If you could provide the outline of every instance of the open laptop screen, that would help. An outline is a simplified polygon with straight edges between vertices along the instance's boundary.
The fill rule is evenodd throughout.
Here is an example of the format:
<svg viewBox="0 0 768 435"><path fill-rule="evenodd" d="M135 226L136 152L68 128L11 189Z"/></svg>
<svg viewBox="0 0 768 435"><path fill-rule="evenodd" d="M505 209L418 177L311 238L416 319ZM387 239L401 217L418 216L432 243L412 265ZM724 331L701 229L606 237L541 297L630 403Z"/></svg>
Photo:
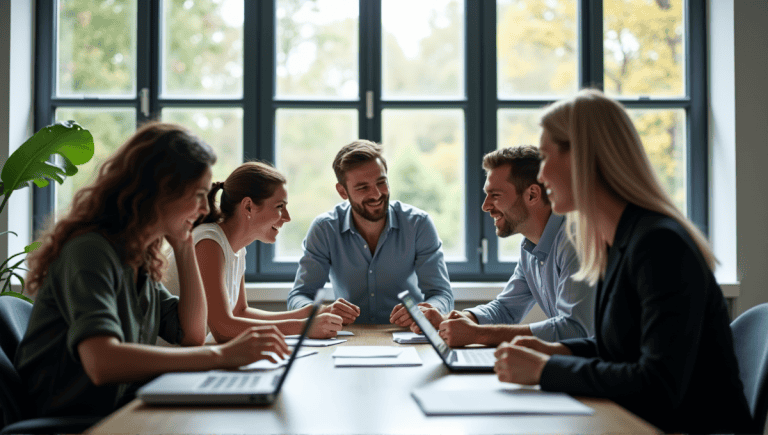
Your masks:
<svg viewBox="0 0 768 435"><path fill-rule="evenodd" d="M425 335L441 356L446 357L451 350L450 348L440 336L438 332L431 324L421 311L412 295L407 291L403 291L398 296L413 319Z"/></svg>

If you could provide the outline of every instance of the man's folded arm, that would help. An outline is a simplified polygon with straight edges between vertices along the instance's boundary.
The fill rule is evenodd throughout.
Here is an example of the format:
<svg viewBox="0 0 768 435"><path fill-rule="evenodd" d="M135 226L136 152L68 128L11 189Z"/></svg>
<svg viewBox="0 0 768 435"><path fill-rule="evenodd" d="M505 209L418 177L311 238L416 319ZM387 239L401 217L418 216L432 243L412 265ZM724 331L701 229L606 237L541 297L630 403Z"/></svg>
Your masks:
<svg viewBox="0 0 768 435"><path fill-rule="evenodd" d="M315 220L312 225L303 243L304 253L299 263L294 285L287 298L287 310L297 309L312 303L319 288L323 288L328 279L331 265L330 254L322 229Z"/></svg>

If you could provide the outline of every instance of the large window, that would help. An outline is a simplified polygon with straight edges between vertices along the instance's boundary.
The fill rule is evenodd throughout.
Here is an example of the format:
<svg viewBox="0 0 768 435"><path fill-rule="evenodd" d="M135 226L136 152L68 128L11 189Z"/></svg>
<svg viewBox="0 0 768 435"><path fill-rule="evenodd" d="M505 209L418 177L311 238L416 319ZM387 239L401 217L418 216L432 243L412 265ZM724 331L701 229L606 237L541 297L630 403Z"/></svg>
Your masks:
<svg viewBox="0 0 768 435"><path fill-rule="evenodd" d="M222 180L243 160L271 160L288 178L290 221L274 244L249 246L247 280L293 280L307 229L314 218L340 202L331 163L337 149L355 139L364 138L383 143L388 161L392 197L428 211L437 225L453 280L507 280L518 258L521 237L496 238L492 221L479 209L483 199L482 155L500 147L537 143L541 131L537 121L544 106L584 87L598 87L627 106L659 177L679 206L706 232L707 228L705 78L703 0L273 0L38 0L37 128L56 120L75 119L95 134L96 156L71 182L35 191L36 230L51 215L65 211L76 189L89 182L101 162L145 120L160 119L186 125L212 145L219 156L213 179Z"/></svg>

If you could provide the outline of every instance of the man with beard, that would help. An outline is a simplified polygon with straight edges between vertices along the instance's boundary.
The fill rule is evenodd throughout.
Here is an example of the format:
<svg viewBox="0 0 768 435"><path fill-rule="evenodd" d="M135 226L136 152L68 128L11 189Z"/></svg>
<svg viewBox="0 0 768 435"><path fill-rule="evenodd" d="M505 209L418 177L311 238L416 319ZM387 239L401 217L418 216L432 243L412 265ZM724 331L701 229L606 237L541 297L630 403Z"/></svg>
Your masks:
<svg viewBox="0 0 768 435"><path fill-rule="evenodd" d="M320 311L340 315L345 326L359 319L360 323L382 324L390 322L403 326L410 326L412 321L405 310L392 310L398 304L397 293L407 289L420 300L425 300L440 316L453 310L453 295L439 237L432 221L426 212L398 201L390 202L386 163L380 145L366 140L358 140L341 148L334 159L333 168L337 179L336 190L345 202L338 204L330 211L315 218L303 243L304 253L300 261L293 288L287 299L288 309L296 309L311 303L316 292L330 279L337 300Z"/></svg>
<svg viewBox="0 0 768 435"><path fill-rule="evenodd" d="M497 150L484 156L483 165L487 177L484 189L486 197L482 207L494 220L497 236L504 237L519 233L524 236L520 259L504 290L492 302L462 311L453 311L446 316L425 304L421 304L421 309L451 347L477 343L492 346L511 341L517 335L532 335L547 341L557 341L568 338L586 337L594 335L593 317L595 288L584 282L574 280L573 276L580 269L577 255L567 236L565 217L553 214L545 187L537 181L541 158L537 148L530 146L522 146ZM519 324L536 302L549 319L529 324Z"/></svg>

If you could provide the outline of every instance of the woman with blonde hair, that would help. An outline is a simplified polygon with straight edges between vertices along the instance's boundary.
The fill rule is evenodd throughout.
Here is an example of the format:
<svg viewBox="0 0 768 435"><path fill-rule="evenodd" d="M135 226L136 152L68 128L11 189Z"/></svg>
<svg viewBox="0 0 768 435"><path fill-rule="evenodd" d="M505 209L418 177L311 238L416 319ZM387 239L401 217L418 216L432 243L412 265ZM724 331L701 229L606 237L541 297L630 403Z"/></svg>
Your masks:
<svg viewBox="0 0 768 435"><path fill-rule="evenodd" d="M574 97L548 107L541 120L543 131L539 148L543 158L538 179L546 186L555 212L568 215L569 230L582 265L577 277L596 284L595 337L547 343L532 337L520 337L497 348L496 372L501 381L540 385L543 390L560 391L575 395L610 398L663 430L679 432L741 432L753 430L735 356L725 300L712 272L716 262L705 237L675 206L658 181L635 128L623 106L596 90L583 90Z"/></svg>
<svg viewBox="0 0 768 435"><path fill-rule="evenodd" d="M141 128L102 165L94 182L77 192L69 212L41 238L42 245L29 256L28 288L36 295L28 327L16 353L15 364L30 399L29 417L72 415L107 415L132 399L134 390L139 384L165 372L233 369L260 359L268 359L289 354L282 334L272 326L249 329L225 345L204 346L206 318L206 304L191 235L192 225L199 217L208 213L207 195L211 182L211 167L217 159L211 148L183 127L161 123L150 123ZM165 261L160 249L164 239L169 243L176 257L182 292L179 297L171 295L160 282ZM195 347L171 348L153 345L159 335L169 342Z"/></svg>
<svg viewBox="0 0 768 435"><path fill-rule="evenodd" d="M246 247L257 240L263 243L274 243L282 226L290 220L287 204L286 178L267 162L246 162L235 169L224 182L213 182L208 197L209 213L196 222L193 231L195 249L207 300L209 334L206 341L223 343L229 341L244 330L254 326L275 325L284 335L300 334L312 305L286 312L272 312L248 307L244 280ZM330 313L325 306L315 319L309 333L312 338L333 338L342 327L342 317ZM172 294L178 294L179 283L172 260L165 282ZM217 205L216 197L220 191L221 195Z"/></svg>

